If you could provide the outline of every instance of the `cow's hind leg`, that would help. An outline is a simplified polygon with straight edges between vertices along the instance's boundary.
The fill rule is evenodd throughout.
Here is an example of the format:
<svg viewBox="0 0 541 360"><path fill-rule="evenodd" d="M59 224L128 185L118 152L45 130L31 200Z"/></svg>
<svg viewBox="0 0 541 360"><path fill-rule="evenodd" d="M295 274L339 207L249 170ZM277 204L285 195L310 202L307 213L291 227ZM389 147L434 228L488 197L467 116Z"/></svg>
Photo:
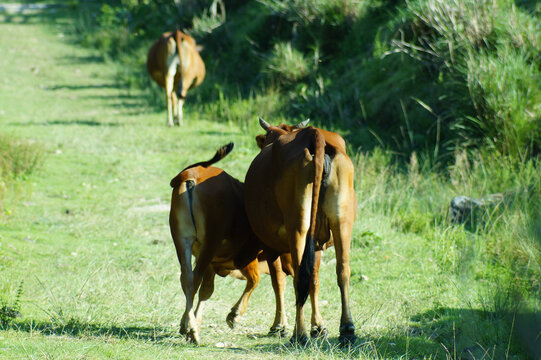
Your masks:
<svg viewBox="0 0 541 360"><path fill-rule="evenodd" d="M184 314L183 314L180 326L180 333L188 335L197 325L193 310L193 301L196 290L194 286L194 274L192 270L191 260L193 239L183 239L179 241L174 239L177 250L177 254L180 260L181 270L180 282L186 299L186 305ZM197 338L194 342L198 342Z"/></svg>
<svg viewBox="0 0 541 360"><path fill-rule="evenodd" d="M333 234L336 253L336 268L337 280L341 295L341 299L342 311L340 323L340 332L339 341L342 346L355 343L356 339L355 330L350 310L349 299L349 289L350 271L349 258L351 235L351 227L348 221L331 221L331 230Z"/></svg>
<svg viewBox="0 0 541 360"><path fill-rule="evenodd" d="M237 302L232 308L226 319L226 321L230 328L234 328L234 327L238 320L245 312L248 305L249 298L254 290L257 286L260 280L260 275L258 263L258 259L256 259L248 264L245 268L241 269L241 273L246 277L247 284L241 297Z"/></svg>
<svg viewBox="0 0 541 360"><path fill-rule="evenodd" d="M183 107L185 100L184 98L178 98L177 105L177 124L179 124L179 126L183 125Z"/></svg>
<svg viewBox="0 0 541 360"><path fill-rule="evenodd" d="M299 232L294 229L289 231L294 234L293 247L290 243L291 255L295 272L294 279L295 287L296 309L296 315L294 331L290 343L294 344L305 345L308 341L307 331L304 320L304 306L303 295L299 290L299 282L303 281L300 270L300 266L305 248L306 232ZM306 280L310 283L312 276ZM309 286L310 289L313 286ZM305 250L309 251L309 249Z"/></svg>
<svg viewBox="0 0 541 360"><path fill-rule="evenodd" d="M214 283L215 273L211 266L208 266L205 271L203 275L202 283L198 293L198 302L197 307L195 313L198 329L200 328L202 321L202 316L204 304L211 296L214 290Z"/></svg>
<svg viewBox="0 0 541 360"><path fill-rule="evenodd" d="M189 300L187 296L186 302L190 302L191 310L188 314L188 324L186 336L187 340L194 343L199 344L200 339L199 332L199 324L193 310L193 302L195 294L199 289L203 279L203 276L207 271L210 266L210 262L213 256L213 252L210 246L203 245L199 256L197 259L197 263L193 272L192 280L193 291ZM211 289L207 289L208 292Z"/></svg>
<svg viewBox="0 0 541 360"><path fill-rule="evenodd" d="M321 337L325 337L329 334L327 330L323 324L323 320L319 308L319 267L320 267L322 251L320 250L315 253L315 257L314 272L312 277L312 281L310 291L310 295L312 311L311 318L311 329L310 333L311 337L316 338Z"/></svg>
<svg viewBox="0 0 541 360"><path fill-rule="evenodd" d="M179 125L178 113L179 109L178 102L178 98L175 91L174 90L171 94L172 102L173 116L173 120L174 124Z"/></svg>
<svg viewBox="0 0 541 360"><path fill-rule="evenodd" d="M166 77L165 82L165 90L167 107L168 115L168 120L167 125L169 126L173 126L173 102L174 80L174 75L169 75L169 73Z"/></svg>
<svg viewBox="0 0 541 360"><path fill-rule="evenodd" d="M189 86L187 87L183 78L181 78L178 85L176 92L176 95L178 99L177 106L177 113L179 126L183 124L183 107L187 93L187 91Z"/></svg>
<svg viewBox="0 0 541 360"><path fill-rule="evenodd" d="M286 274L282 269L282 265L280 257L277 257L273 260L268 258L267 260L273 288L275 295L275 301L276 305L274 322L269 331L269 335L277 335L281 337L287 336L287 320L285 308L285 302L284 298L286 285Z"/></svg>

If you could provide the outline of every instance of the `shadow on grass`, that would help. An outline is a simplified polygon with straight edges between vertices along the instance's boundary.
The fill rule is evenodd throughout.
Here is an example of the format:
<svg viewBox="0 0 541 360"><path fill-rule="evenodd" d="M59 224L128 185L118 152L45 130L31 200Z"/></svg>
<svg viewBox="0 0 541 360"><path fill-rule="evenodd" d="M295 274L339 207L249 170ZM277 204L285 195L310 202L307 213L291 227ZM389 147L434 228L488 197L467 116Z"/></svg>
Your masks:
<svg viewBox="0 0 541 360"><path fill-rule="evenodd" d="M239 135L239 133L238 132L230 131L226 131L208 130L200 130L198 133L201 135L214 136L232 136ZM220 123L222 121L216 121L216 123ZM208 120L211 121L213 120Z"/></svg>
<svg viewBox="0 0 541 360"><path fill-rule="evenodd" d="M255 339L252 344L241 348L232 347L223 349L235 353L246 350L262 354L281 354L289 356L297 354L308 353L324 357L338 357L357 358L365 356L376 358L402 358L459 359L539 359L541 355L541 312L522 312L492 311L452 308L435 308L411 317L409 326L401 329L390 329L380 335L363 334L358 331L359 339L354 346L341 348L337 337L312 340L304 347L291 345L287 340L276 338L270 343L261 344ZM110 337L148 341L158 344L167 344L185 345L185 341L172 328L149 326L124 326L90 323L72 319L65 323L55 322L37 322L28 319L8 324L0 328L32 333L38 332L45 336L98 337ZM255 338L267 338L264 334Z"/></svg>
<svg viewBox="0 0 541 360"><path fill-rule="evenodd" d="M90 85L92 84L84 85L73 85L68 84L64 85L60 85L48 87L47 86L46 90L54 91L61 90L68 90L73 91L77 90L98 89L114 89L119 88L119 86L114 84L104 84Z"/></svg>
<svg viewBox="0 0 541 360"><path fill-rule="evenodd" d="M80 56L75 56L71 55L73 56L64 56L56 61L56 64L61 65L87 64L104 63L105 61L103 57L103 56L96 55Z"/></svg>
<svg viewBox="0 0 541 360"><path fill-rule="evenodd" d="M373 358L400 358L405 355L415 355L409 349L413 347L422 349L417 356L423 356L432 357L439 352L442 353L440 346L429 339L419 337L413 338L409 338L405 335L394 337L382 337L360 336L355 345L343 347L339 344L338 337L330 337L326 339L311 339L306 346L298 346L292 345L288 342L272 344L256 345L249 347L251 351L267 354L300 355L306 352L319 355L323 358L362 358L366 357Z"/></svg>
<svg viewBox="0 0 541 360"><path fill-rule="evenodd" d="M54 322L35 322L31 320L26 320L13 323L4 327L4 329L10 329L22 332L35 333L37 332L47 336L67 336L76 337L80 336L101 337L113 337L121 339L133 339L156 342L163 342L167 340L178 340L178 333L171 332L170 328L144 326L123 326L89 323L84 322L75 319L71 319L65 324Z"/></svg>
<svg viewBox="0 0 541 360"><path fill-rule="evenodd" d="M252 345L249 350L263 354L280 354L289 355L304 352L309 352L320 355L324 358L344 357L351 358L367 357L372 358L404 358L457 359L541 359L541 312L519 312L500 310L492 311L452 308L437 308L410 317L409 327L383 330L381 335L364 334L358 331L359 338L354 347L341 348L335 336L324 340L313 340L304 348L292 346L287 342L283 343Z"/></svg>
<svg viewBox="0 0 541 360"><path fill-rule="evenodd" d="M435 358L484 359L519 358L530 359L538 359L541 355L541 312L524 312L518 311L511 306L488 311L490 310L450 308L436 308L411 317L410 326L397 336L377 339L373 339L377 343L391 343L396 344L391 348L385 348L389 351L384 355L398 355L405 352L417 356L431 356Z"/></svg>
<svg viewBox="0 0 541 360"><path fill-rule="evenodd" d="M95 127L99 126L108 127L114 127L123 125L119 122L109 122L103 121L87 120L81 119L79 120L76 119L72 120L56 120L40 122L31 122L19 123L17 122L9 123L9 125L14 126L53 126L57 125L64 126L84 126Z"/></svg>

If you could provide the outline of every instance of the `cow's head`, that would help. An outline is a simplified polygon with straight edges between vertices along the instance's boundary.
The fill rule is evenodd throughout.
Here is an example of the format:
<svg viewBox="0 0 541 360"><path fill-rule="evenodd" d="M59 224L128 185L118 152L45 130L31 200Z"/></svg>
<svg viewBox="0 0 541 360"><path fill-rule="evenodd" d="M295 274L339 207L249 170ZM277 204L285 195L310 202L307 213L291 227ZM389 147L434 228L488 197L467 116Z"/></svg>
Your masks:
<svg viewBox="0 0 541 360"><path fill-rule="evenodd" d="M285 124L281 124L277 126L271 125L261 118L259 118L259 122L261 126L266 132L266 134L256 136L256 141L259 148L262 149L267 145L272 143L281 135L295 131L303 128L307 126L309 119L306 120L294 126L290 126Z"/></svg>

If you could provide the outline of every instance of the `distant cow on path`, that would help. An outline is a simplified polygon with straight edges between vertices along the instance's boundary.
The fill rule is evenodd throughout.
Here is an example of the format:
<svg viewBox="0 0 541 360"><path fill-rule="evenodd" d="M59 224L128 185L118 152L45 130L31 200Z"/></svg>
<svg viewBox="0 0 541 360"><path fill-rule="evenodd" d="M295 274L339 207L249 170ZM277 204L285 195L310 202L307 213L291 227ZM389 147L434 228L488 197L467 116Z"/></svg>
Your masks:
<svg viewBox="0 0 541 360"><path fill-rule="evenodd" d="M349 281L350 277L349 256L352 229L356 213L357 202L353 186L354 171L352 162L346 153L345 142L338 134L310 127L271 126L260 118L260 124L267 133L256 138L261 150L250 166L245 179L245 196L246 212L253 230L264 246L272 277L280 273L274 262L280 254L291 253L295 280L296 304L296 320L292 342L305 343L307 338L303 314L303 307L309 293L317 297L319 261L318 251L326 247L326 242L332 240L336 249L336 272L341 295L342 310L339 342L344 345L355 342L356 336L349 305ZM322 319L312 316L312 329L317 328L311 335L316 336L326 333L322 326Z"/></svg>
<svg viewBox="0 0 541 360"><path fill-rule="evenodd" d="M161 87L165 89L168 114L168 125L173 127L173 112L176 116L176 123L182 126L183 111L182 109L186 96L188 90L201 84L205 76L205 66L203 61L199 54L200 48L192 37L178 30L174 32L166 32L152 45L149 51L147 59L147 71L154 81Z"/></svg>
<svg viewBox="0 0 541 360"><path fill-rule="evenodd" d="M179 173L169 184L173 187L170 214L170 228L181 269L181 285L186 298L186 306L179 330L191 342L200 343L199 328L201 323L203 303L213 294L215 273L221 276L228 275L248 281L241 297L231 310L227 317L227 322L230 327L234 326L237 320L246 310L250 295L259 283L261 273L270 273L261 248L261 244L250 228L244 207L244 185L221 169L211 166L229 153L233 147L232 143L220 148L211 160L191 165ZM290 257L282 256L280 270L285 274L293 274ZM277 307L274 327L278 333L285 330L279 327L282 318L281 309ZM194 311L194 298L199 289L199 301ZM195 269L192 270L192 253L196 259Z"/></svg>

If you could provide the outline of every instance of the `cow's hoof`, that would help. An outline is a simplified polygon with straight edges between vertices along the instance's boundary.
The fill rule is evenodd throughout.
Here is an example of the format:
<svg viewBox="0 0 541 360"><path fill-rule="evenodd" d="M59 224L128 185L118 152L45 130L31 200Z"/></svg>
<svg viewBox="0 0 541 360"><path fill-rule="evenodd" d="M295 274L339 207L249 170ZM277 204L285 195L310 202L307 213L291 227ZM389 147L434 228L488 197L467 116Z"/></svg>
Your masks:
<svg viewBox="0 0 541 360"><path fill-rule="evenodd" d="M294 334L290 340L289 342L291 345L298 346L302 346L304 347L308 343L309 339L305 334L297 335L299 334Z"/></svg>
<svg viewBox="0 0 541 360"><path fill-rule="evenodd" d="M287 330L285 326L273 326L269 331L268 336L286 337L287 335Z"/></svg>
<svg viewBox="0 0 541 360"><path fill-rule="evenodd" d="M340 334L339 339L338 339L341 346L344 347L349 346L355 344L357 338L355 334L355 328L353 324L347 324L340 327Z"/></svg>
<svg viewBox="0 0 541 360"><path fill-rule="evenodd" d="M183 323L181 323L179 330L180 335L185 335L187 334L187 330Z"/></svg>
<svg viewBox="0 0 541 360"><path fill-rule="evenodd" d="M315 325L311 327L310 336L313 338L326 338L328 337L328 333L327 329L321 326Z"/></svg>
<svg viewBox="0 0 541 360"><path fill-rule="evenodd" d="M226 322L230 328L231 329L233 329L237 323L237 316L236 312L231 312L229 313L226 318Z"/></svg>
<svg viewBox="0 0 541 360"><path fill-rule="evenodd" d="M192 330L187 332L186 337L187 342L192 344L199 345L199 334L197 334L195 330Z"/></svg>

